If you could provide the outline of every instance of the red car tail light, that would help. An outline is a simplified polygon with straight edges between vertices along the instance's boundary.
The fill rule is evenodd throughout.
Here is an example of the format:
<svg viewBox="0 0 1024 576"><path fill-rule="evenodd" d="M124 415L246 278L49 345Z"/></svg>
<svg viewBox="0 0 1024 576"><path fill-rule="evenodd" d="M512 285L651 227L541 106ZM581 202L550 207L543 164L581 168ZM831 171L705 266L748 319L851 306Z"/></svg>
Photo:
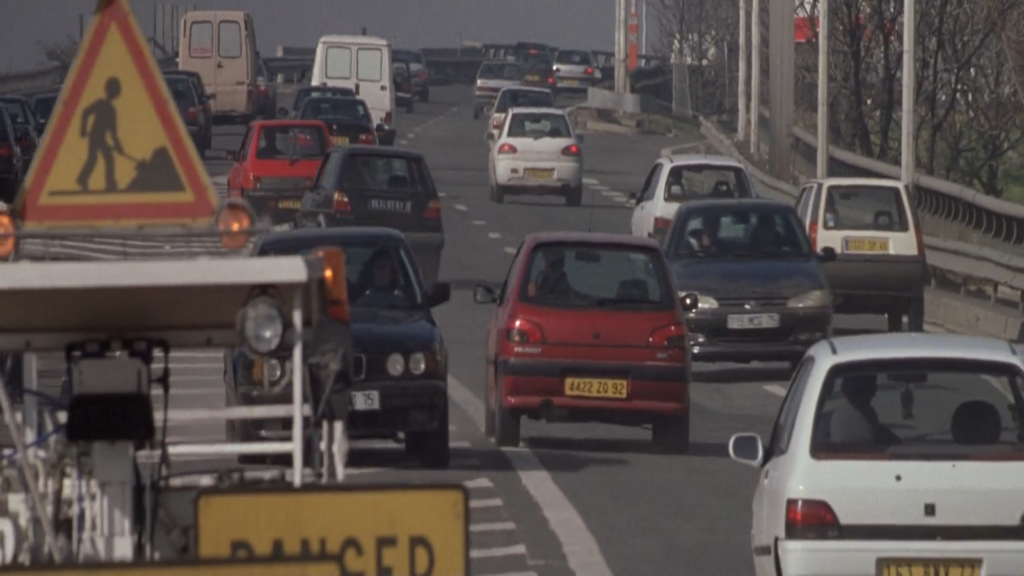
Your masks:
<svg viewBox="0 0 1024 576"><path fill-rule="evenodd" d="M544 343L544 337L543 332L538 323L523 319L513 319L509 321L507 329L507 340L512 343L520 344L529 343Z"/></svg>
<svg viewBox="0 0 1024 576"><path fill-rule="evenodd" d="M585 70L585 74L589 75L593 75L594 73L594 69L590 67L589 67Z"/></svg>
<svg viewBox="0 0 1024 576"><path fill-rule="evenodd" d="M436 199L432 199L428 205L423 214L423 219L439 219L441 215L441 205L440 200Z"/></svg>
<svg viewBox="0 0 1024 576"><path fill-rule="evenodd" d="M375 145L378 143L375 134L371 133L361 133L358 139L358 143L362 144L371 145Z"/></svg>
<svg viewBox="0 0 1024 576"><path fill-rule="evenodd" d="M666 230L671 227L672 220L665 218L660 217L656 217L654 221L654 230Z"/></svg>
<svg viewBox="0 0 1024 576"><path fill-rule="evenodd" d="M809 237L812 251L817 252L818 234L818 226L817 222L811 222L809 230Z"/></svg>
<svg viewBox="0 0 1024 576"><path fill-rule="evenodd" d="M0 158L9 158L13 157L13 149L9 143L4 142L0 142Z"/></svg>
<svg viewBox="0 0 1024 576"><path fill-rule="evenodd" d="M554 83L554 77L552 76L548 76L547 81L549 85L553 85Z"/></svg>
<svg viewBox="0 0 1024 576"><path fill-rule="evenodd" d="M834 539L840 537L840 523L838 517L828 503L820 500L788 499L786 503L786 515L785 530L787 539Z"/></svg>
<svg viewBox="0 0 1024 576"><path fill-rule="evenodd" d="M198 118L199 109L196 107L191 107L187 113L187 119L190 121L196 121Z"/></svg>
<svg viewBox="0 0 1024 576"><path fill-rule="evenodd" d="M681 323L658 327L650 333L648 345L652 347L683 348L687 347L685 325Z"/></svg>
<svg viewBox="0 0 1024 576"><path fill-rule="evenodd" d="M350 213L352 210L350 202L347 195L337 190L334 195L333 206L334 213Z"/></svg>
<svg viewBox="0 0 1024 576"><path fill-rule="evenodd" d="M497 154L516 154L518 151L516 147L509 143L505 143L498 147Z"/></svg>
<svg viewBox="0 0 1024 576"><path fill-rule="evenodd" d="M560 151L563 156L580 156L580 148L577 144L572 144L565 147Z"/></svg>

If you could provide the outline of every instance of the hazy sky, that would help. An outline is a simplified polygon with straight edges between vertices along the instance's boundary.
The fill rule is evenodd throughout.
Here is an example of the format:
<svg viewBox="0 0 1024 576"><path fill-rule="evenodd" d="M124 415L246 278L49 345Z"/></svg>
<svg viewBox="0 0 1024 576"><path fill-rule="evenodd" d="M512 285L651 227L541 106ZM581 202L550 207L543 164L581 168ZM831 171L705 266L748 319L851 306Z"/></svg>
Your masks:
<svg viewBox="0 0 1024 576"><path fill-rule="evenodd" d="M560 47L612 50L614 37L614 0L194 0L190 2L175 2L180 6L244 10L253 14L260 52L274 56L277 45L314 47L319 36L328 33L357 33L365 25L371 34L388 38L402 47L445 47L458 45L460 40L501 43L530 40L552 43ZM0 72L36 68L41 60L39 42L58 40L68 35L79 35L79 14L91 14L96 4L95 0L0 0ZM155 5L173 3L148 0L130 0L145 35L153 35ZM653 10L648 16L653 23Z"/></svg>

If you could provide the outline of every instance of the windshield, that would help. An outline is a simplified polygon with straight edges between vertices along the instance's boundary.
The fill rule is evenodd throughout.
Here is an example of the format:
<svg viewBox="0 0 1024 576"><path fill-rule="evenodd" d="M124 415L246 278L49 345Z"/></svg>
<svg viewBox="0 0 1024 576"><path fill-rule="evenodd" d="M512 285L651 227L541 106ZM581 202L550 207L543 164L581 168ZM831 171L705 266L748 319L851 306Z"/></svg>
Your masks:
<svg viewBox="0 0 1024 576"><path fill-rule="evenodd" d="M655 251L633 247L592 245L552 244L533 249L527 268L527 276L522 284L520 299L524 303L563 308L640 308L650 310L671 309L674 305L671 283Z"/></svg>
<svg viewBox="0 0 1024 576"><path fill-rule="evenodd" d="M315 119L330 123L335 122L356 123L368 125L372 123L370 113L365 103L359 100L339 98L311 99L304 104L300 115L300 119Z"/></svg>
<svg viewBox="0 0 1024 576"><path fill-rule="evenodd" d="M590 54L586 52L578 51L561 51L556 55L555 62L559 64L576 65L583 65L588 66L592 64Z"/></svg>
<svg viewBox="0 0 1024 576"><path fill-rule="evenodd" d="M415 273L415 264L407 251L398 246L383 246L354 239L351 243L333 244L342 248L346 256L346 273L348 280L348 291L351 304L354 308L397 309L412 309L424 307L424 298ZM269 256L307 254L325 244L323 240L312 241L304 239L297 239L293 241L283 241L261 246L257 249L257 256Z"/></svg>
<svg viewBox="0 0 1024 576"><path fill-rule="evenodd" d="M394 190L429 193L433 191L433 185L425 166L419 159L413 158L372 155L351 154L344 159L341 174L341 187L396 191Z"/></svg>
<svg viewBox="0 0 1024 576"><path fill-rule="evenodd" d="M273 126L260 129L258 140L257 158L261 160L282 159L294 159L299 158L306 159L323 157L327 150L327 146L323 130L315 126Z"/></svg>
<svg viewBox="0 0 1024 576"><path fill-rule="evenodd" d="M295 102L293 106L293 110L300 110L305 102L311 98L328 97L355 97L355 90L344 88L326 88L322 89L310 89L300 90L297 94Z"/></svg>
<svg viewBox="0 0 1024 576"><path fill-rule="evenodd" d="M478 76L479 79L488 80L517 80L520 76L520 70L517 65L504 63L486 63L481 66Z"/></svg>
<svg viewBox="0 0 1024 576"><path fill-rule="evenodd" d="M902 359L841 364L831 370L823 385L814 420L812 455L819 458L838 456L845 458L889 456L900 459L947 460L1012 457L1024 459L1024 436L1021 432L1022 402L1021 391L1022 375L1016 367L1002 363L943 359Z"/></svg>
<svg viewBox="0 0 1024 576"><path fill-rule="evenodd" d="M681 212L676 216L680 221L675 224L669 259L702 258L754 258L811 257L811 251L809 241L794 210L771 207L709 207L704 209Z"/></svg>
<svg viewBox="0 0 1024 576"><path fill-rule="evenodd" d="M900 189L893 186L830 186L826 195L824 228L830 230L845 230L905 232L909 230L908 220Z"/></svg>
<svg viewBox="0 0 1024 576"><path fill-rule="evenodd" d="M187 78L179 77L174 78L167 78L167 84L173 99L178 106L187 108L193 106L196 102L194 93L191 84Z"/></svg>
<svg viewBox="0 0 1024 576"><path fill-rule="evenodd" d="M554 99L552 93L546 90L519 90L506 90L501 93L495 107L494 111L498 113L505 113L509 108L516 107L554 107Z"/></svg>
<svg viewBox="0 0 1024 576"><path fill-rule="evenodd" d="M550 113L513 113L509 126L507 137L512 138L569 138L572 134L564 114Z"/></svg>
<svg viewBox="0 0 1024 576"><path fill-rule="evenodd" d="M665 187L665 201L677 202L706 198L749 198L753 196L745 171L738 167L695 164L673 166L669 171Z"/></svg>
<svg viewBox="0 0 1024 576"><path fill-rule="evenodd" d="M548 55L542 54L543 55L531 56L527 59L522 61L522 64L525 69L525 74L546 74L551 72L553 63Z"/></svg>
<svg viewBox="0 0 1024 576"><path fill-rule="evenodd" d="M10 117L11 122L15 124L28 124L30 111L25 104L25 103L20 100L4 100L3 105Z"/></svg>
<svg viewBox="0 0 1024 576"><path fill-rule="evenodd" d="M37 118L45 121L50 117L56 102L57 96L46 96L37 98L34 102L34 108Z"/></svg>

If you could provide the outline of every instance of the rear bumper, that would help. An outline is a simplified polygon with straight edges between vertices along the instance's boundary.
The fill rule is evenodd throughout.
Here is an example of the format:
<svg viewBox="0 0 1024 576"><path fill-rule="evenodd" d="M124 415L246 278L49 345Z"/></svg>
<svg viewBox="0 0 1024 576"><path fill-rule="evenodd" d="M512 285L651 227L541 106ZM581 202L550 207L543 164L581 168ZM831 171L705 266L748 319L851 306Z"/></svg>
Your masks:
<svg viewBox="0 0 1024 576"><path fill-rule="evenodd" d="M566 411L584 419L624 421L635 424L648 422L652 416L683 414L689 411L689 392L690 370L687 364L618 363L570 360L549 360L512 358L498 360L497 364L502 386L502 405L507 409L523 413L539 414L554 411ZM614 399L569 397L565 396L565 379L572 376L627 380L627 399Z"/></svg>
<svg viewBox="0 0 1024 576"><path fill-rule="evenodd" d="M488 106L492 105L496 102L498 94L496 93L479 93L475 92L473 100L474 104L478 106Z"/></svg>
<svg viewBox="0 0 1024 576"><path fill-rule="evenodd" d="M566 91L569 90L578 90L585 91L596 84L598 82L592 77L579 77L568 76L564 77L556 77L556 87L560 90Z"/></svg>
<svg viewBox="0 0 1024 576"><path fill-rule="evenodd" d="M779 314L779 328L729 330L727 317L731 314L741 314L746 311L726 310L698 311L687 316L688 337L693 361L712 362L749 362L798 361L810 346L827 336L832 322L832 311L828 308L809 309L763 308L756 313Z"/></svg>
<svg viewBox="0 0 1024 576"><path fill-rule="evenodd" d="M782 574L789 576L859 576L882 573L878 564L879 558L940 560L979 559L983 562L982 573L988 576L1008 576L1021 574L1024 566L1024 542L983 541L931 542L903 541L899 542L859 541L814 542L810 541L778 541L778 558Z"/></svg>
<svg viewBox="0 0 1024 576"><path fill-rule="evenodd" d="M924 258L891 256L883 257L862 257L840 256L837 260L823 265L823 273L833 295L836 313L876 312L881 313L894 310L904 310L909 306L909 298L920 297L929 279L929 272Z"/></svg>
<svg viewBox="0 0 1024 576"><path fill-rule="evenodd" d="M551 189L578 188L582 186L582 162L527 161L515 159L502 160L495 161L495 179L498 186L513 188L507 192L514 194L517 189L521 189L520 193L535 193L539 188L542 193ZM550 179L540 179L526 176L525 169L554 170L554 176Z"/></svg>

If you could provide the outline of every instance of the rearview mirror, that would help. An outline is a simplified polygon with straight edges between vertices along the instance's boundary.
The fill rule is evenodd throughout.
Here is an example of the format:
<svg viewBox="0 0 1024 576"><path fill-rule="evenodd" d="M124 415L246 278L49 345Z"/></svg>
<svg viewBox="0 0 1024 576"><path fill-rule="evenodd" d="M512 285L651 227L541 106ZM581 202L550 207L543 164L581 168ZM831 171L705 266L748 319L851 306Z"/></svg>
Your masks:
<svg viewBox="0 0 1024 576"><path fill-rule="evenodd" d="M498 294L492 289L486 286L479 285L474 288L473 297L475 303L480 304L493 304L498 302Z"/></svg>
<svg viewBox="0 0 1024 576"><path fill-rule="evenodd" d="M685 293L680 298L681 306L684 312L691 312L697 310L699 306L699 296L694 293Z"/></svg>
<svg viewBox="0 0 1024 576"><path fill-rule="evenodd" d="M428 305L432 308L448 302L450 300L451 292L451 285L448 283L440 283L435 283L435 284L432 288L428 298Z"/></svg>
<svg viewBox="0 0 1024 576"><path fill-rule="evenodd" d="M233 160L231 161L237 160L237 153L229 150L225 152L225 156L227 160Z"/></svg>
<svg viewBox="0 0 1024 576"><path fill-rule="evenodd" d="M760 438L757 434L747 433L737 433L732 436L729 442L729 452L731 459L740 463L759 468L763 462L764 458L764 448Z"/></svg>
<svg viewBox="0 0 1024 576"><path fill-rule="evenodd" d="M818 257L820 262L824 263L831 262L835 261L837 258L837 254L834 248L826 246L822 248L820 252Z"/></svg>
<svg viewBox="0 0 1024 576"><path fill-rule="evenodd" d="M278 108L277 113L278 118L282 118L283 119L289 117L289 110L283 107L279 107L281 108Z"/></svg>
<svg viewBox="0 0 1024 576"><path fill-rule="evenodd" d="M485 135L485 140L491 142L495 141L496 137L494 133L490 131L488 131Z"/></svg>

